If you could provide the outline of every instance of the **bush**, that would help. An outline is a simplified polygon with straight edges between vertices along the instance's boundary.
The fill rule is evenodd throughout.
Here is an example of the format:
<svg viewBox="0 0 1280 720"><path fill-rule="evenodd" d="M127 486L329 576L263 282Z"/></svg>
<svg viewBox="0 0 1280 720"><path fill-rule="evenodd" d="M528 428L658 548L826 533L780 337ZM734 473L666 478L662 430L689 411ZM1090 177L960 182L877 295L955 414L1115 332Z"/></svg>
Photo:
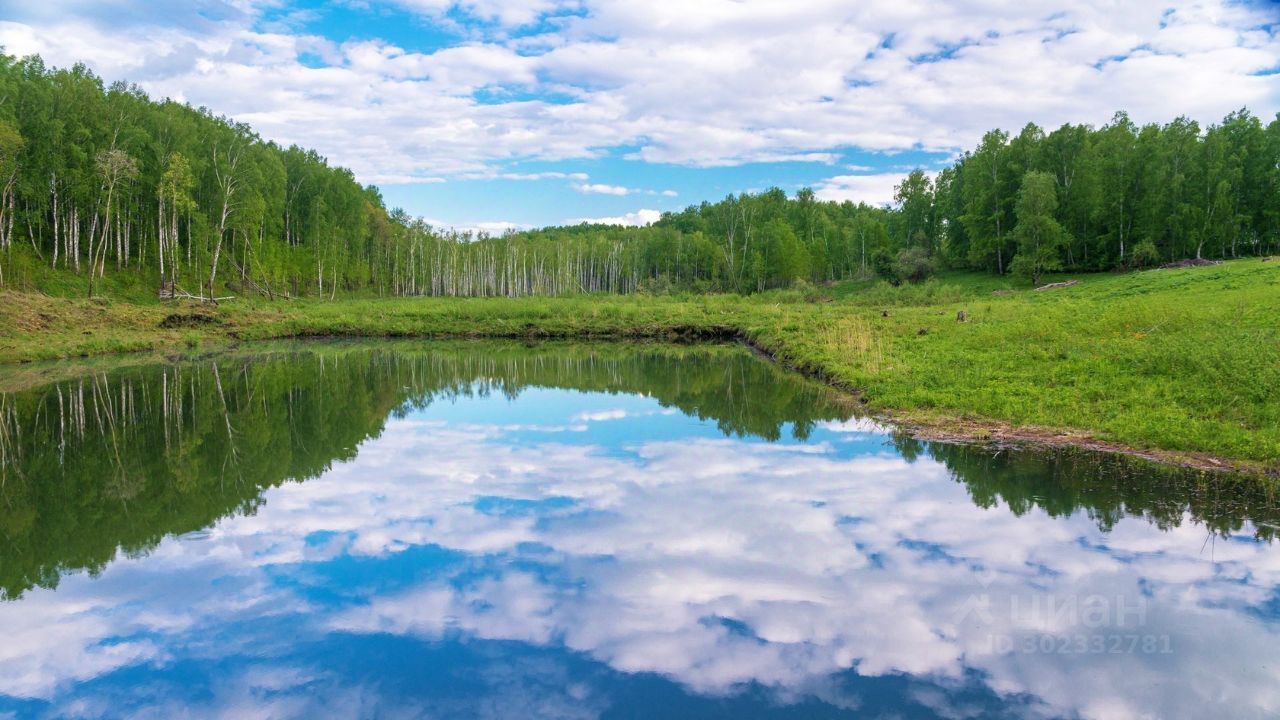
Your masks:
<svg viewBox="0 0 1280 720"><path fill-rule="evenodd" d="M884 278L895 284L900 282L895 270L894 258L888 250L884 249L877 249L872 252L870 259L870 264L873 271L877 276Z"/></svg>
<svg viewBox="0 0 1280 720"><path fill-rule="evenodd" d="M1140 269L1153 266L1160 261L1160 254L1153 241L1148 239L1140 242L1133 248L1130 260L1132 267Z"/></svg>
<svg viewBox="0 0 1280 720"><path fill-rule="evenodd" d="M637 290L638 294L654 296L659 296L670 295L674 292L675 288L669 277L665 274L654 278L645 278L640 280Z"/></svg>
<svg viewBox="0 0 1280 720"><path fill-rule="evenodd" d="M905 281L916 283L923 281L932 275L935 270L934 262L927 252L919 248L908 248L899 252L894 262L894 271L898 278Z"/></svg>

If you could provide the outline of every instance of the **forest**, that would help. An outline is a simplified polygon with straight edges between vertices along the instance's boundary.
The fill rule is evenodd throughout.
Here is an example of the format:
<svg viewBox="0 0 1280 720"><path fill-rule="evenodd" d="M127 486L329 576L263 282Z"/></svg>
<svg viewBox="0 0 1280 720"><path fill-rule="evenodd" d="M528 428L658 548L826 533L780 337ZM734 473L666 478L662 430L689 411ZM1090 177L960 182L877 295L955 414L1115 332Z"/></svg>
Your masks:
<svg viewBox="0 0 1280 720"><path fill-rule="evenodd" d="M790 196L777 188L688 207L644 228L591 225L556 227L491 237L442 230L385 205L376 187L360 185L350 170L332 166L315 151L266 141L244 124L171 100L157 101L123 81L108 85L85 67L48 68L39 57L0 56L0 286L37 290L50 273L78 279L76 286L91 298L109 274L143 281L162 298L386 296L520 296L683 291L749 293L793 285L879 276L895 284L921 280L942 269L977 269L1024 278L1035 285L1046 272L1136 269L1193 258L1218 260L1280 251L1280 117L1267 124L1243 109L1206 128L1187 118L1138 126L1122 111L1104 126L1065 125L1048 133L1031 123L1014 136L996 129L939 173L915 170L900 183L891 207L821 201L810 188Z"/></svg>

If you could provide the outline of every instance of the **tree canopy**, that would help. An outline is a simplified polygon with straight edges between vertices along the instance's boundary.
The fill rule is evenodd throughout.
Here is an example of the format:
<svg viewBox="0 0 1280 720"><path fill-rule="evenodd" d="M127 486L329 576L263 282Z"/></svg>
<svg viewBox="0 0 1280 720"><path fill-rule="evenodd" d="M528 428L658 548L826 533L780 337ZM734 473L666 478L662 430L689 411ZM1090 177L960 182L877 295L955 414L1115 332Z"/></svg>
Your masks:
<svg viewBox="0 0 1280 720"><path fill-rule="evenodd" d="M377 188L361 186L347 168L334 167L314 151L265 141L243 124L172 100L154 101L133 85L105 83L83 66L51 70L37 57L0 56L0 283L21 286L37 266L82 276L86 293L107 273L129 273L153 281L161 297L216 297L222 293L331 297L352 292L406 295L509 296L680 290L749 293L805 281L818 283L880 274L896 282L915 280L937 267L1021 273L1035 281L1046 270L1095 271L1137 267L1189 258L1225 258L1276 252L1280 245L1280 117L1266 125L1243 108L1204 130L1189 118L1138 126L1123 112L1101 128L1068 124L1049 133L1031 123L1015 135L994 129L971 151L934 175L918 168L901 181L890 207L821 200L810 188L789 196L778 187L694 205L640 228L600 225L554 227L493 237L440 230L385 205Z"/></svg>

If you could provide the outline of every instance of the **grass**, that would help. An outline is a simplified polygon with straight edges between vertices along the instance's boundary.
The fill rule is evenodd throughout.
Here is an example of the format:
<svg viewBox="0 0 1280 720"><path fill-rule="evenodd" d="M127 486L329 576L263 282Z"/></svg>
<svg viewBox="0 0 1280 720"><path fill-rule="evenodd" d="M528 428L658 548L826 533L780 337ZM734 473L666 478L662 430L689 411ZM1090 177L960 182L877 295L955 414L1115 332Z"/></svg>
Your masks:
<svg viewBox="0 0 1280 720"><path fill-rule="evenodd" d="M1147 450L1210 456L1244 467L1280 466L1280 261L1243 260L1205 268L1084 276L1078 286L1036 293L1010 280L975 274L949 274L920 285L897 288L868 282L767 293L758 296L592 297L521 299L371 299L277 302L236 300L215 308L144 301L130 284L114 287L120 299L78 299L17 292L0 293L0 363L143 350L184 353L246 340L301 336L692 338L741 337L792 367L859 393L870 410L944 434L983 437L1038 434Z"/></svg>

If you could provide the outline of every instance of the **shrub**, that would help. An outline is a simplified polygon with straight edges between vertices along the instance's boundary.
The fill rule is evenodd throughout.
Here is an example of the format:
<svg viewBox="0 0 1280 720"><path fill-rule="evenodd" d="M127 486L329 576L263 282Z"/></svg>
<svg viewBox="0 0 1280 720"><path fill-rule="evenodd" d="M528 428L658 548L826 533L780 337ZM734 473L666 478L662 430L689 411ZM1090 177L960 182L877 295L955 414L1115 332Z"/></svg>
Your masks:
<svg viewBox="0 0 1280 720"><path fill-rule="evenodd" d="M885 249L876 249L871 253L870 264L873 271L877 276L884 278L895 284L900 282L895 270L893 257L889 251Z"/></svg>
<svg viewBox="0 0 1280 720"><path fill-rule="evenodd" d="M902 280L914 283L920 282L931 276L935 270L934 262L927 252L919 248L908 248L899 252L894 262L894 273Z"/></svg>
<svg viewBox="0 0 1280 720"><path fill-rule="evenodd" d="M1133 247L1130 261L1132 266L1139 269L1153 266L1160 261L1160 254L1153 241L1148 239L1142 241Z"/></svg>

